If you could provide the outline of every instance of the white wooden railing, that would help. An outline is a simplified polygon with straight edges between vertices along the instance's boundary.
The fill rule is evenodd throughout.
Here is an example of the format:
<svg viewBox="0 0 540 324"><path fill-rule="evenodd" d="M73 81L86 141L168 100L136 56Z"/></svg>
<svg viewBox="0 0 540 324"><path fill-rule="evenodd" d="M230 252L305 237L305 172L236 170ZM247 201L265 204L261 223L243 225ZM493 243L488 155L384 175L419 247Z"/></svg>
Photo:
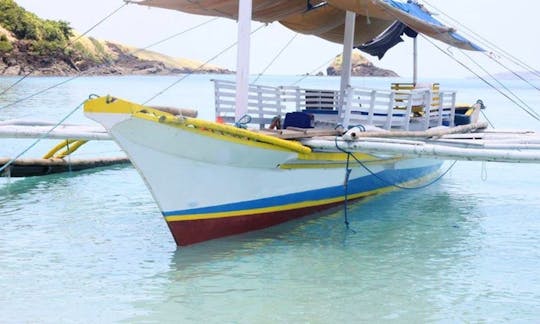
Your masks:
<svg viewBox="0 0 540 324"><path fill-rule="evenodd" d="M339 91L332 90L306 89L290 86L277 87L254 85L250 85L248 92L248 113L251 118L251 124L257 124L262 128L270 124L275 116L285 117L286 112L301 111L311 113L317 117L325 116L327 120L346 127L360 124L377 126L388 130L393 129L425 129L436 126L444 125L453 126L454 122L456 93L451 91L439 91L435 92L430 89L414 89L406 91L361 89L351 87L347 89L344 104L344 109L338 109L339 97ZM234 81L214 80L215 88L215 97L216 117L220 117L224 122L231 123L235 122L235 93L236 89Z"/></svg>

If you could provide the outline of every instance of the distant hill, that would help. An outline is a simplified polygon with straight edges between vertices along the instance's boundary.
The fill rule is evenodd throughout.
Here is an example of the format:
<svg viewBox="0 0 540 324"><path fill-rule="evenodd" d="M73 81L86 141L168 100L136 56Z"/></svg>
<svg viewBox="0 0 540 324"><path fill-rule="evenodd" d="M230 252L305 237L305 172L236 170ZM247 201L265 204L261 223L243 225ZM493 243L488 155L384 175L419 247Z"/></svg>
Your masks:
<svg viewBox="0 0 540 324"><path fill-rule="evenodd" d="M398 77L399 75L393 71L377 67L364 56L363 56L359 50L354 49L352 53L352 76L363 76L386 77ZM338 55L327 69L327 75L341 75L342 67L342 54Z"/></svg>
<svg viewBox="0 0 540 324"><path fill-rule="evenodd" d="M203 68L197 69L203 63L193 60L170 57L153 51L143 50L117 43L95 39L91 37L81 37L64 21L45 20L19 6L12 0L0 0L0 75L23 75L32 71L32 75L44 75L55 76L72 75L83 71L86 75L133 74L168 74L187 73L195 71L199 73L232 73L229 70L212 65L207 65Z"/></svg>

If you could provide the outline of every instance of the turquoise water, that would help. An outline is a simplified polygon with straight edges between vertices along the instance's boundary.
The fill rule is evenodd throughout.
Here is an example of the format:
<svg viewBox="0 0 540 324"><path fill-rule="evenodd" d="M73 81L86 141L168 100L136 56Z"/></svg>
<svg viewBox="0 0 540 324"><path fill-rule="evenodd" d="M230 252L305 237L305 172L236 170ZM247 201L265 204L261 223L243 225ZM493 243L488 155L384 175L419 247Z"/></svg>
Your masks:
<svg viewBox="0 0 540 324"><path fill-rule="evenodd" d="M0 323L40 322L211 322L256 323L293 322L331 323L338 322L516 322L531 323L540 321L540 166L459 162L441 181L425 189L390 192L350 206L351 232L344 227L341 209L256 232L177 249L159 212L138 174L129 166L25 179L0 179ZM92 93L109 93L141 102L174 81L174 77L157 78L148 77L98 78L79 79L16 106L0 109L0 119L38 116L57 121ZM532 121L486 87L472 80L447 80L441 82L444 88L459 89L463 102L484 98L489 119L498 127L522 127L539 130L540 123ZM194 76L154 103L198 107L202 117L212 118L211 105L213 98L208 76ZM0 107L63 79L36 78L27 80L0 99ZM121 154L113 143L90 143L77 154L84 156ZM0 156L14 156L33 141L0 139ZM536 92L523 88L516 91L532 106L538 107L540 99ZM302 85L323 86L338 83L334 78L308 78ZM45 141L29 152L27 156L42 156L56 141ZM370 80L382 89L390 81L357 79L356 84L367 86ZM293 83L297 78L267 77L269 83ZM80 112L67 122L89 123ZM0 78L0 89L17 79Z"/></svg>

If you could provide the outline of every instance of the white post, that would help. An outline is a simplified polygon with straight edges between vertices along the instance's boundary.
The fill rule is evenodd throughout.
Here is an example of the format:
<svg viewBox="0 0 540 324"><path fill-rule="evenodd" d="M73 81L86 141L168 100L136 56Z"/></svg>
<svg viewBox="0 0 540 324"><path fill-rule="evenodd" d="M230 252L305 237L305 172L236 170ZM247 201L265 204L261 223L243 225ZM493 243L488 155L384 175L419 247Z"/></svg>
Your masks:
<svg viewBox="0 0 540 324"><path fill-rule="evenodd" d="M416 87L418 75L418 60L417 41L417 37L414 37L413 40L413 83Z"/></svg>
<svg viewBox="0 0 540 324"><path fill-rule="evenodd" d="M340 112L339 115L342 115L341 112L344 108L344 104L347 90L350 86L350 82L352 65L351 56L352 58L352 51L354 44L354 37L355 25L356 13L350 11L346 11L345 29L343 45L341 77L340 92L339 106ZM349 101L347 104L350 105Z"/></svg>
<svg viewBox="0 0 540 324"><path fill-rule="evenodd" d="M250 58L250 38L251 28L252 6L252 0L239 0L238 17L238 34L237 57L236 88L236 101L235 120L236 122L247 113L248 109L249 72Z"/></svg>

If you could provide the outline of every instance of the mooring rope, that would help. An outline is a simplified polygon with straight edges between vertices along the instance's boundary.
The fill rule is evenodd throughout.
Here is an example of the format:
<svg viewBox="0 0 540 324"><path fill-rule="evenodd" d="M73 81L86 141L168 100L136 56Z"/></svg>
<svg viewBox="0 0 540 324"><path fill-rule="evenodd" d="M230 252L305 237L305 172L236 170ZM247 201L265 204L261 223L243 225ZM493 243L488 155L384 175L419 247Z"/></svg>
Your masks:
<svg viewBox="0 0 540 324"><path fill-rule="evenodd" d="M343 153L347 154L346 166L345 171L344 194L344 221L347 229L350 229L349 225L348 212L348 188L350 175L352 171L350 167L350 157L352 156L355 161L370 174L376 178L380 181L386 184L394 187L399 189L412 190L417 190L425 188L430 186L434 184L440 180L454 167L457 162L457 160L452 163L445 171L436 178L429 182L423 185L415 187L406 187L390 181L381 177L369 168L352 153L339 147L337 140L338 139L337 135L334 139L336 148Z"/></svg>
<svg viewBox="0 0 540 324"><path fill-rule="evenodd" d="M453 168L457 161L454 161L446 171L441 174L436 178L428 183L415 187L406 187L398 184L398 183L390 181L381 177L370 169L351 152L345 150L338 146L337 137L335 137L335 145L338 150L344 153L353 157L353 159L369 173L384 183L399 189L412 190L416 190L425 188L430 186L439 181L443 177Z"/></svg>
<svg viewBox="0 0 540 324"><path fill-rule="evenodd" d="M78 110L82 107L86 100L81 103L74 109L65 116L49 130L38 138L31 144L20 153L16 156L8 161L7 163L0 167L0 174L7 168L23 155L26 153L36 145L42 140L49 136L50 133L63 123L72 115Z"/></svg>
<svg viewBox="0 0 540 324"><path fill-rule="evenodd" d="M350 154L347 154L346 167L345 171L344 192L344 222L346 226L347 229L350 229L350 225L348 215L348 187L350 175L352 171L349 166L350 164Z"/></svg>
<svg viewBox="0 0 540 324"><path fill-rule="evenodd" d="M61 50L63 52L68 48L76 43L80 39L86 35L101 24L118 12L129 4L127 2L122 5L100 20L98 22L81 34L74 39L69 41ZM0 96L1 96L20 83L32 74L36 69L32 69L15 82L0 92ZM6 107L1 107L4 108Z"/></svg>

